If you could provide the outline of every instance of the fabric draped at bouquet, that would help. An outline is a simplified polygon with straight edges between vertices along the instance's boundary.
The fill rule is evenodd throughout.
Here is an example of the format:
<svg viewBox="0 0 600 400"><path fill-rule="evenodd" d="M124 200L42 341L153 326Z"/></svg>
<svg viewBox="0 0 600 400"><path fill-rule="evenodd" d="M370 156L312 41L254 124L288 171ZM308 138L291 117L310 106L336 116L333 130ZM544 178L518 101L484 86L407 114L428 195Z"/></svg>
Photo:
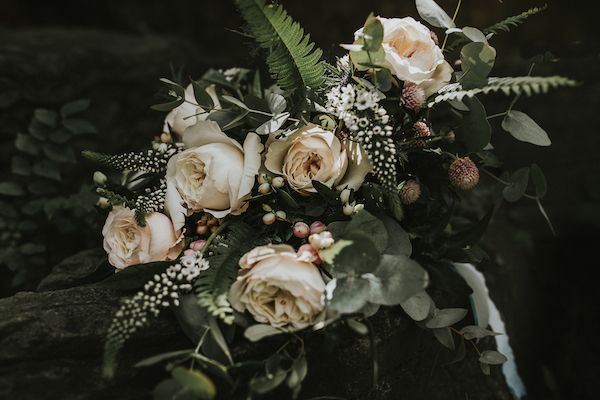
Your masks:
<svg viewBox="0 0 600 400"><path fill-rule="evenodd" d="M449 348L456 339L473 341L494 334L473 308L475 324L461 323L470 310L455 308L438 308L427 290L437 283L429 276L462 278L453 263L477 263L486 255L477 244L493 212L479 213L460 206L484 174L506 187L501 191L507 202L526 197L540 204L547 187L542 171L536 164L496 177L500 164L491 144L492 123L501 118L500 128L520 141L542 146L551 144L547 134L527 114L513 109L519 97L575 84L572 80L555 76L489 77L495 62L494 36L517 25L543 9L535 8L483 30L461 27L431 0L415 1L423 22L410 18L369 17L333 63L322 60L322 52L281 7L261 0L236 0L250 33L265 54L270 77L244 68L210 71L186 84L162 78L164 102L151 107L167 113L162 131L147 150L114 156L86 151L84 155L108 168L94 174L100 209L108 214L102 233L109 262L119 272L109 279L143 279L138 293L124 300L110 328L105 348L104 375L114 375L118 353L124 342L166 308L173 309L185 333L198 345L194 349L160 355L139 363L144 366L167 361L171 377L160 383L155 391L175 397L184 393L195 398L252 398L274 390L286 390L295 398L308 371L304 338L343 323L363 334L371 328L367 319L384 306L398 307ZM230 342L267 340L278 338L278 360L232 360ZM479 98L493 91L514 97L507 111L488 116ZM491 365L504 363L506 357L492 349L477 349L483 372L488 373ZM438 29L443 41L423 23Z"/></svg>

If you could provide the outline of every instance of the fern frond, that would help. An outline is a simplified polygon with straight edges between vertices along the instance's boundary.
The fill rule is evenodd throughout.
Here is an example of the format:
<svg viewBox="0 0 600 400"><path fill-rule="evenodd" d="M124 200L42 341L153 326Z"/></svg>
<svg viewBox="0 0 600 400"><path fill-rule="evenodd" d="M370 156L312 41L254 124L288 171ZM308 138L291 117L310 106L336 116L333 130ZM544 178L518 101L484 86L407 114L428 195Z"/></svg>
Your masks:
<svg viewBox="0 0 600 400"><path fill-rule="evenodd" d="M551 88L566 87L573 87L579 84L575 81L561 76L539 77L524 76L522 77L489 78L487 86L466 90L463 89L460 83L455 83L447 85L439 91L432 101L427 104L429 108L441 102L455 100L461 101L465 97L472 97L478 94L485 94L497 92L501 92L507 95L516 94L524 94L528 96L534 94L547 93Z"/></svg>
<svg viewBox="0 0 600 400"><path fill-rule="evenodd" d="M256 229L243 222L236 222L230 226L225 237L215 242L213 249L213 253L209 259L210 267L202 273L194 283L200 304L208 310L211 314L223 319L226 323L230 323L234 320L228 318L232 313L231 307L227 300L226 294L230 286L237 274L239 267L239 260L243 255L254 247L257 236Z"/></svg>
<svg viewBox="0 0 600 400"><path fill-rule="evenodd" d="M82 154L85 158L105 166L119 170L129 170L133 171L157 173L165 170L169 159L180 150L177 146L169 145L166 150L156 150L152 149L140 152L134 152L117 155L111 155L90 151L83 151Z"/></svg>
<svg viewBox="0 0 600 400"><path fill-rule="evenodd" d="M238 8L252 31L256 40L261 47L267 49L269 53L266 61L271 75L286 93L291 94L299 90L304 92L307 87L316 92L324 82L324 67L321 62L322 50L316 47L314 43L310 41L310 36L304 33L303 28L289 16L282 6L265 3L265 0L236 0Z"/></svg>
<svg viewBox="0 0 600 400"><path fill-rule="evenodd" d="M483 31L486 35L491 33L496 34L503 32L509 32L513 28L523 24L528 18L541 12L548 8L547 4L540 7L535 7L521 13L517 15L509 17L487 28Z"/></svg>

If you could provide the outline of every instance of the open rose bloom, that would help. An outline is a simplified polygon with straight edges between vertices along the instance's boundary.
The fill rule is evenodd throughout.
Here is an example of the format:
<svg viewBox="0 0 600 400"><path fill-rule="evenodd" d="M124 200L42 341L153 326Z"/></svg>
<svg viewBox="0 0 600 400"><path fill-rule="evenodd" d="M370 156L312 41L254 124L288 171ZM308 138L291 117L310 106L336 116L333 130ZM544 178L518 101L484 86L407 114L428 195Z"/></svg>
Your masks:
<svg viewBox="0 0 600 400"><path fill-rule="evenodd" d="M282 328L289 327L296 329L301 329L315 323L323 317L324 306L322 296L325 288L325 284L317 267L312 263L297 255L295 250L290 245L270 245L255 248L241 258L240 263L241 270L237 279L231 287L229 296L232 307L241 312L248 310L258 322L267 323L274 327Z"/></svg>
<svg viewBox="0 0 600 400"><path fill-rule="evenodd" d="M176 232L170 219L165 215L157 212L149 214L146 218L146 227L139 226L135 218L134 211L124 207L114 207L109 214L102 231L104 237L103 246L108 255L110 264L120 270L132 265L160 261L175 260L181 251L183 243L180 232Z"/></svg>

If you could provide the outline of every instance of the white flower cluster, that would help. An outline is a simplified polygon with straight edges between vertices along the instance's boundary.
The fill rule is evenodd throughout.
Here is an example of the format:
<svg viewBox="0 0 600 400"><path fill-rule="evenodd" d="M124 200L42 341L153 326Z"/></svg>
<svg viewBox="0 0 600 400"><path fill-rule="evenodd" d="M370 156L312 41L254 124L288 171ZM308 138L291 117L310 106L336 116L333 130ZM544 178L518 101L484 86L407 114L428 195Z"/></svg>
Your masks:
<svg viewBox="0 0 600 400"><path fill-rule="evenodd" d="M395 188L396 180L396 148L392 138L393 128L389 123L390 119L386 109L378 104L385 96L374 87L347 84L333 87L327 94L327 102L325 106L326 111L342 120L350 132L351 138L362 145L374 167L375 171L384 185Z"/></svg>
<svg viewBox="0 0 600 400"><path fill-rule="evenodd" d="M116 313L108 332L106 347L106 354L110 357L115 357L117 352L127 339L140 328L148 324L148 316L159 316L160 310L171 305L179 307L179 296L192 291L192 283L201 272L209 268L209 263L199 251L190 255L182 257L179 263L168 267L164 273L154 275L153 279L146 283L143 290L137 293L131 298L124 300L120 308Z"/></svg>
<svg viewBox="0 0 600 400"><path fill-rule="evenodd" d="M164 207L164 203L166 194L167 187L166 183L166 179L162 178L158 186L155 189L147 188L144 190L145 194L137 197L135 201L135 206L136 214L143 216L147 215L148 213L161 211Z"/></svg>

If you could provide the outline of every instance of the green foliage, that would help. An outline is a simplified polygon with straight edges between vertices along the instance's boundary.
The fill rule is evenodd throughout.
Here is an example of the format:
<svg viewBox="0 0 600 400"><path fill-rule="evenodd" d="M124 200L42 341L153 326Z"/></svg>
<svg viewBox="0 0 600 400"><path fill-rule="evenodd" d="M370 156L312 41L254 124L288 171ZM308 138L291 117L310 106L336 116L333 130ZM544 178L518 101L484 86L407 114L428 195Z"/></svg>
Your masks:
<svg viewBox="0 0 600 400"><path fill-rule="evenodd" d="M268 49L269 53L266 60L272 77L283 90L289 94L297 92L305 93L308 87L314 91L319 90L324 81L324 67L321 62L322 50L316 48L299 24L291 19L282 6L266 4L265 0L237 0L237 4L242 15L252 31L258 44L263 48Z"/></svg>
<svg viewBox="0 0 600 400"><path fill-rule="evenodd" d="M457 138L463 142L468 152L477 152L482 150L490 143L491 135L491 127L487 117L486 111L484 106L476 97L463 99L465 104L469 110L462 114L462 121L461 126L456 130Z"/></svg>
<svg viewBox="0 0 600 400"><path fill-rule="evenodd" d="M491 33L496 34L503 32L509 32L513 28L523 24L528 18L541 12L547 9L548 5L544 5L540 7L534 7L517 15L509 17L487 28L483 31L486 35Z"/></svg>
<svg viewBox="0 0 600 400"><path fill-rule="evenodd" d="M253 248L258 236L255 228L242 221L237 221L228 226L226 234L215 240L213 247L213 254L209 257L210 268L203 272L196 281L194 285L201 305L208 309L210 313L222 319L228 323L232 323L232 310L227 300L227 292L237 273L241 256Z"/></svg>
<svg viewBox="0 0 600 400"><path fill-rule="evenodd" d="M462 71L457 78L465 90L486 86L488 80L488 76L494 65L497 51L486 42L472 42L463 47L460 55Z"/></svg>
<svg viewBox="0 0 600 400"><path fill-rule="evenodd" d="M518 140L540 146L549 146L551 143L547 133L531 118L526 114L520 111L510 110L502 121L502 128Z"/></svg>
<svg viewBox="0 0 600 400"><path fill-rule="evenodd" d="M484 94L500 92L508 96L524 94L528 96L535 94L547 93L550 88L567 87L572 87L577 86L577 82L567 78L559 76L542 77L530 76L517 77L489 78L486 86L470 89L466 89L459 83L450 84L441 89L432 101L427 104L429 108L441 102L456 100L461 101L465 98L471 98L478 94Z"/></svg>
<svg viewBox="0 0 600 400"><path fill-rule="evenodd" d="M46 250L56 235L73 233L79 230L86 232L96 232L94 205L97 198L89 186L81 183L70 164L76 161L74 149L79 145L79 139L97 132L91 123L80 116L89 106L89 100L78 100L61 106L60 112L46 109L36 109L26 131L17 133L14 143L16 149L10 161L10 175L6 176L6 181L0 182L0 206L3 210L0 214L0 226L3 232L0 238L0 264L6 265L13 275L12 282L13 286L18 286L28 280L39 279L39 275L44 274L48 263ZM59 255L62 250L58 249L55 253Z"/></svg>

